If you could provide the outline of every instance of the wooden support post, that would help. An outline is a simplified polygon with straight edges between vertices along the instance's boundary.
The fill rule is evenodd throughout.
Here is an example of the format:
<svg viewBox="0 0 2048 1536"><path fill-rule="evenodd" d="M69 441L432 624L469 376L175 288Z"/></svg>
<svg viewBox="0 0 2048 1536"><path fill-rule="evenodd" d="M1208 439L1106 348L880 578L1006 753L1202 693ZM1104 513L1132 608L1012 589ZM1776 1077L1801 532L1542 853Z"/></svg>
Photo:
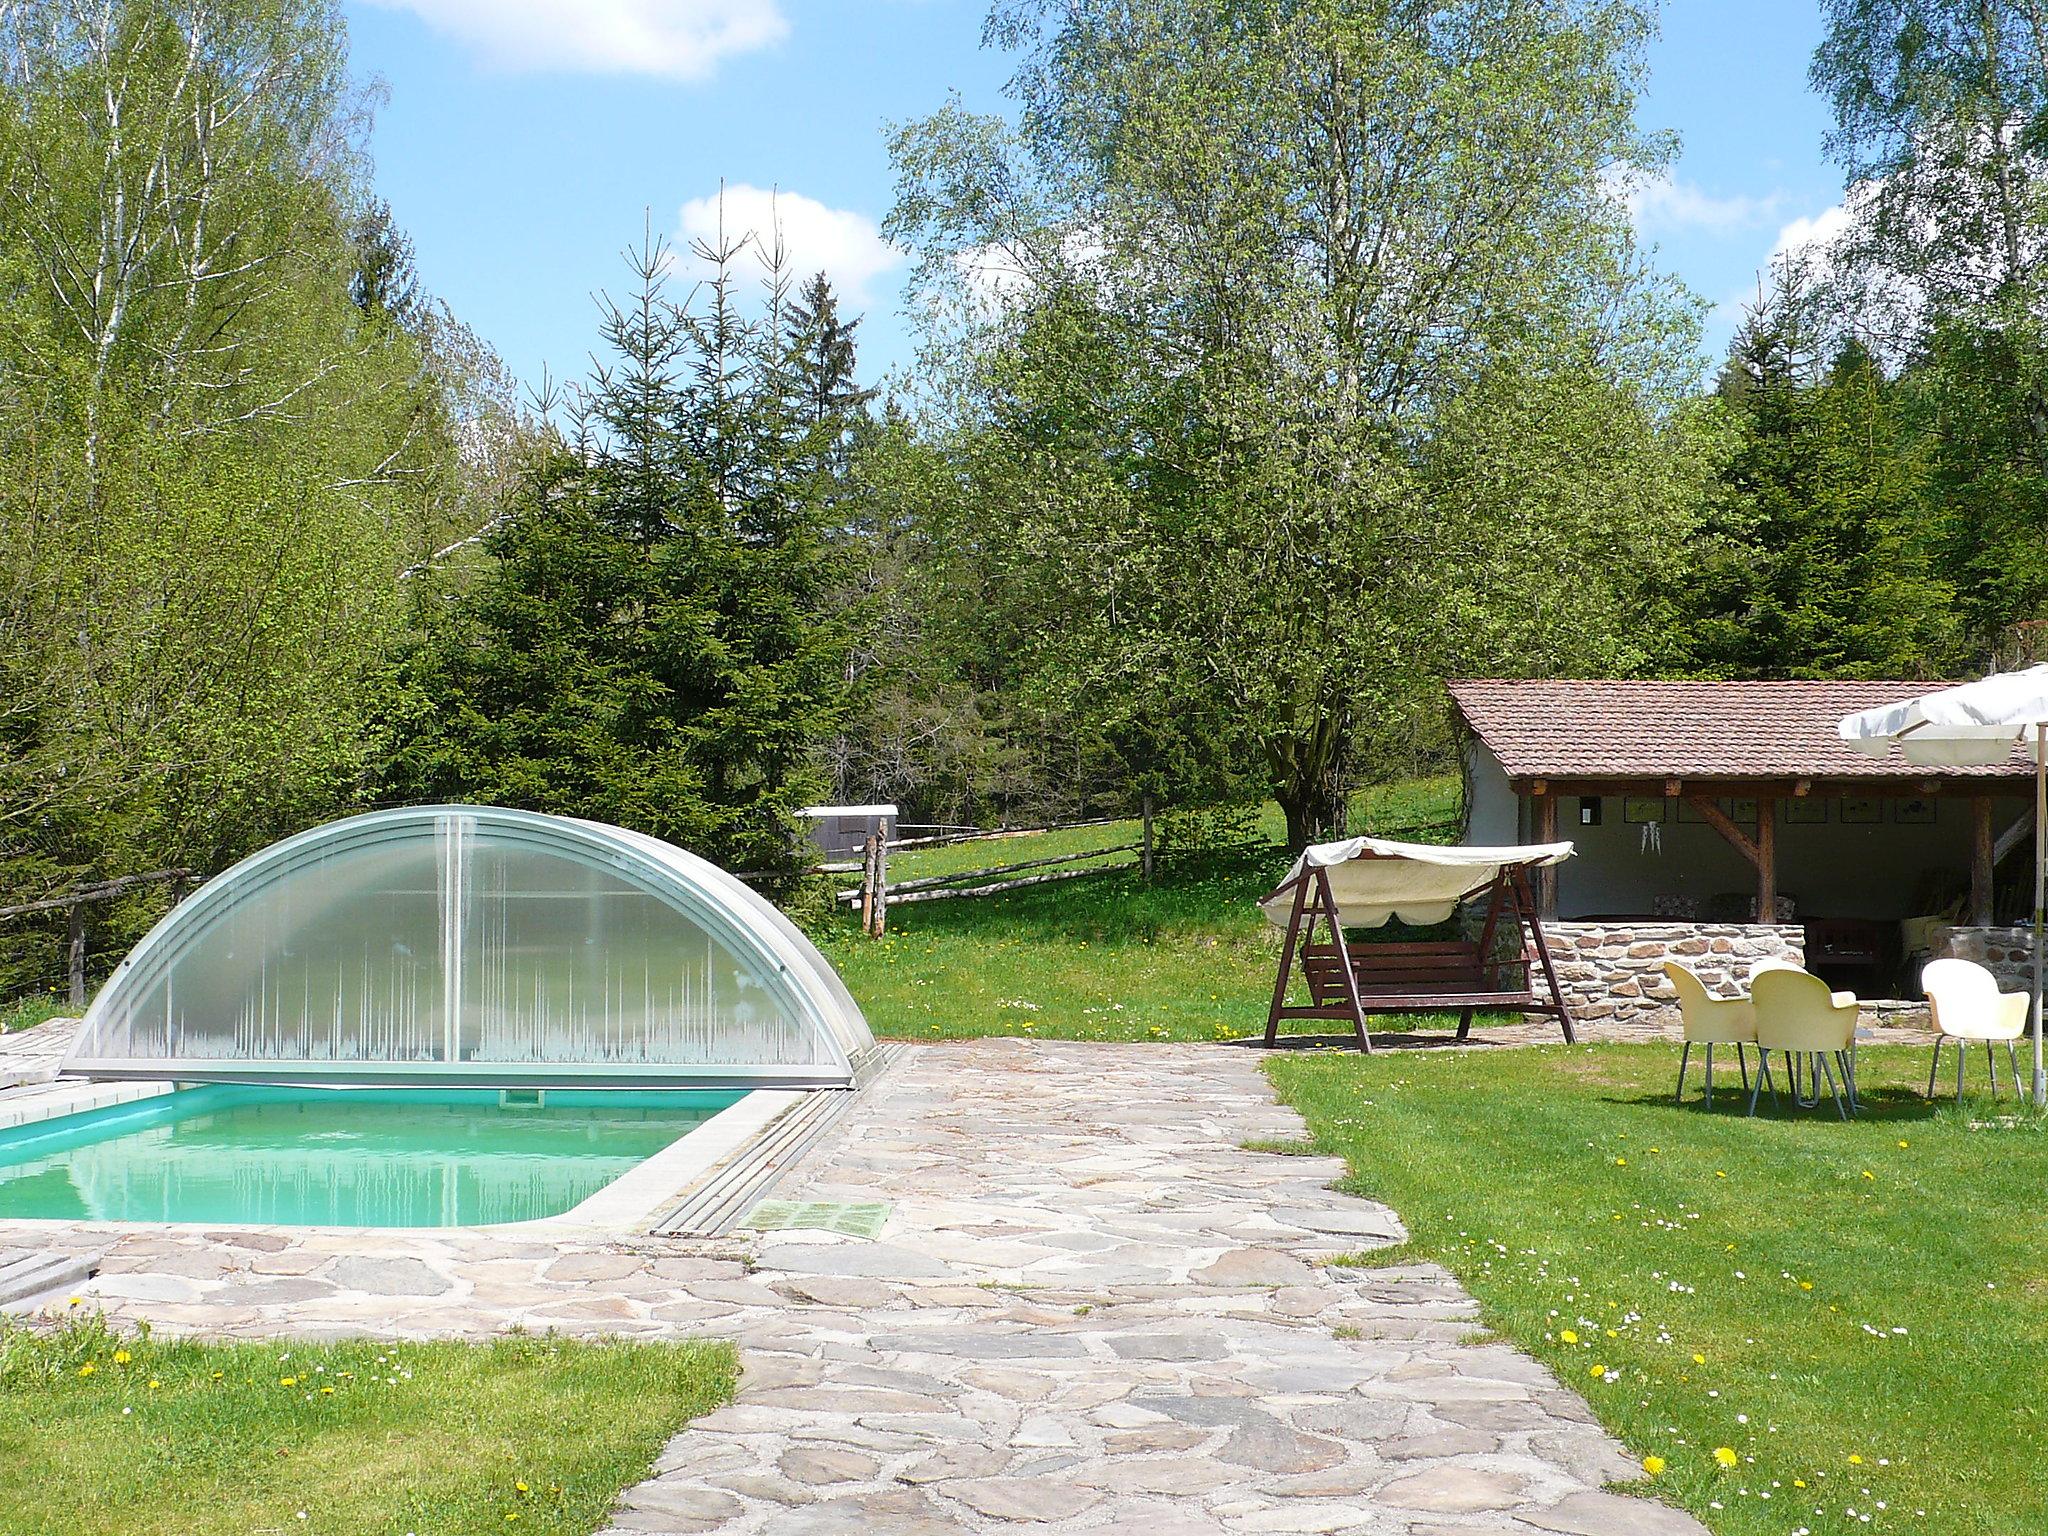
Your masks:
<svg viewBox="0 0 2048 1536"><path fill-rule="evenodd" d="M1557 916L1557 869L1555 865L1547 865L1536 871L1537 920L1554 921ZM1557 841L1557 796L1545 793L1533 798L1536 827L1535 840L1541 844Z"/></svg>
<svg viewBox="0 0 2048 1536"><path fill-rule="evenodd" d="M1297 881L1265 1034L1265 1043L1269 1048L1275 1045L1282 1010L1285 1006L1297 945L1301 938L1304 909L1309 897L1309 880L1305 876Z"/></svg>
<svg viewBox="0 0 2048 1536"><path fill-rule="evenodd" d="M1758 818L1756 836L1758 888L1758 923L1771 924L1777 922L1777 885L1775 855L1775 799L1768 796L1758 796L1757 801Z"/></svg>
<svg viewBox="0 0 2048 1536"><path fill-rule="evenodd" d="M1142 822L1141 855L1140 863L1142 880L1147 885L1152 884L1154 873L1154 830L1153 826L1154 806L1153 796L1148 793L1142 797L1141 808Z"/></svg>
<svg viewBox="0 0 2048 1536"><path fill-rule="evenodd" d="M864 933L871 937L874 932L876 889L876 851L878 839L872 834L864 841L860 890L861 915Z"/></svg>
<svg viewBox="0 0 2048 1536"><path fill-rule="evenodd" d="M876 834L872 840L874 845L873 918L869 936L879 938L886 932L888 899L887 856L888 845L886 835Z"/></svg>
<svg viewBox="0 0 2048 1536"><path fill-rule="evenodd" d="M86 904L76 902L68 910L69 943L68 948L69 1000L72 1008L83 1009L86 1001Z"/></svg>
<svg viewBox="0 0 2048 1536"><path fill-rule="evenodd" d="M1327 868L1318 868L1314 876L1318 895L1330 929L1337 962L1337 969L1342 981L1360 1049L1370 1055L1373 1049L1355 969L1350 959L1341 920L1341 910L1333 892Z"/></svg>
<svg viewBox="0 0 2048 1536"><path fill-rule="evenodd" d="M1569 1004L1556 973L1525 866L1517 866L1514 872L1512 891L1515 896L1518 916L1522 918L1526 937L1525 956L1531 945L1544 974L1566 1043L1575 1043L1575 1032Z"/></svg>
<svg viewBox="0 0 2048 1536"><path fill-rule="evenodd" d="M1970 881L1970 922L1977 926L1989 926L1993 920L1994 894L1994 861L1993 808L1989 795L1971 796L1972 846Z"/></svg>

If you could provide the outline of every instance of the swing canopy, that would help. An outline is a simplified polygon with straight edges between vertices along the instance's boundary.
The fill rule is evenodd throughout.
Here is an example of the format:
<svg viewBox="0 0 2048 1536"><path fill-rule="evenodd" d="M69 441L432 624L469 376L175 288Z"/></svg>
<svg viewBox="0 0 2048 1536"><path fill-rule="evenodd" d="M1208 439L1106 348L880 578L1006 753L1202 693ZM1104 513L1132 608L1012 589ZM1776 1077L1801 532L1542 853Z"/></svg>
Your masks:
<svg viewBox="0 0 2048 1536"><path fill-rule="evenodd" d="M1408 925L1428 925L1448 920L1462 899L1488 891L1503 870L1557 865L1574 854L1572 842L1496 847L1426 845L1366 837L1359 837L1305 848L1279 886L1259 903L1268 922L1286 929L1300 884L1320 870L1327 871L1330 890L1338 905L1343 927L1376 929L1397 918Z"/></svg>

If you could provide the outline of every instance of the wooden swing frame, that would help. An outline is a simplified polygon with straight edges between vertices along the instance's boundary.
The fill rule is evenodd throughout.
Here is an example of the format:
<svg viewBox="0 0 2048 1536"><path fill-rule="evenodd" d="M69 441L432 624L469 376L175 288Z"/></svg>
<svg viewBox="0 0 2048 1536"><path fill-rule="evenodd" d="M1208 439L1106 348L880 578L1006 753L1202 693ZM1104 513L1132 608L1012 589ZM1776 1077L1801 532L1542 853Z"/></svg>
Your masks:
<svg viewBox="0 0 2048 1536"><path fill-rule="evenodd" d="M1294 885L1295 890L1264 1038L1265 1046L1275 1046L1282 1019L1340 1019L1352 1024L1361 1051L1374 1051L1367 1020L1369 1013L1459 1011L1457 1039L1467 1040L1476 1010L1485 1009L1555 1016L1567 1043L1575 1041L1573 1021L1544 937L1529 873L1536 861L1502 864L1489 879L1460 894L1459 905L1484 893L1487 903L1479 942L1346 943L1327 867L1305 870L1263 898L1268 902ZM1493 942L1503 915L1518 923L1524 939L1519 958L1492 958ZM1309 1005L1289 1005L1286 995L1298 963L1311 993ZM1535 995L1531 971L1540 966L1549 997ZM1317 922L1328 925L1328 939L1314 942ZM1366 851L1360 858L1391 857Z"/></svg>

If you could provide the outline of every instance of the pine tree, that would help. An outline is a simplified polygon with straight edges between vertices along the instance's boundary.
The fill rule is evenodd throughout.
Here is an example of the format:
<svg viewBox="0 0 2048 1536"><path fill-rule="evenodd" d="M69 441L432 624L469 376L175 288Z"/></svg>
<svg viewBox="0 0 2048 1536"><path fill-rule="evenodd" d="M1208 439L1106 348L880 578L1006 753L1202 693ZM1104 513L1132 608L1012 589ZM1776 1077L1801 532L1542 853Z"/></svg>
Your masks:
<svg viewBox="0 0 2048 1536"><path fill-rule="evenodd" d="M733 869L792 871L798 858L794 811L820 795L819 746L836 719L842 685L843 626L829 605L833 551L825 532L830 498L812 475L791 471L800 407L772 284L767 316L744 314L733 282L740 249L720 242L692 253L711 267L693 312L668 299L669 249L652 238L629 257L634 297L605 307L602 328L610 356L584 393L568 449L529 475L517 513L491 541L492 563L452 605L414 656L387 773L389 791L411 798L467 798L592 817L662 835Z"/></svg>
<svg viewBox="0 0 2048 1536"><path fill-rule="evenodd" d="M1838 342L1828 357L1810 316L1804 273L1788 267L1751 309L1734 340L1716 392L1737 433L1717 512L1695 539L1692 572L1670 623L1674 670L1735 677L1916 677L1937 675L1961 662L1953 589L1941 574L1939 525L1931 516L1927 466L1907 417L1901 389L1854 338Z"/></svg>

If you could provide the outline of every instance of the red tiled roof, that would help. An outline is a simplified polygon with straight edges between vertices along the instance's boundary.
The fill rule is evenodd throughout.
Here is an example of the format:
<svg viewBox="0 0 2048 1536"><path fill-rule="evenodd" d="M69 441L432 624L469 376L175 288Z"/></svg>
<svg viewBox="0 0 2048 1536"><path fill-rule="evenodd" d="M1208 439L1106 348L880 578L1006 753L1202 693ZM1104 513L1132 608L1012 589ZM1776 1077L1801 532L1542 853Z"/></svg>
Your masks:
<svg viewBox="0 0 2048 1536"><path fill-rule="evenodd" d="M2017 743L2009 766L1940 768L1907 763L1895 747L1885 758L1867 757L1840 742L1836 725L1842 716L1950 686L1939 682L1827 681L1459 680L1447 684L1458 712L1512 778L1888 779L1995 778L2032 775L2031 759Z"/></svg>

